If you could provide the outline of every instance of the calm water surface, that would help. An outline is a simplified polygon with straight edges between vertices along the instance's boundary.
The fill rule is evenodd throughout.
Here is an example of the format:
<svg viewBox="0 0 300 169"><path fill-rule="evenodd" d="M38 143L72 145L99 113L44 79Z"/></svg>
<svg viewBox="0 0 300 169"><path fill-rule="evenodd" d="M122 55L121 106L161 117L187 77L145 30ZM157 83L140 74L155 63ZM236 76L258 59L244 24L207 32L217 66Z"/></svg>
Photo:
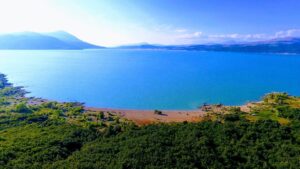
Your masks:
<svg viewBox="0 0 300 169"><path fill-rule="evenodd" d="M284 91L294 95L300 95L300 55L258 54L211 52L186 51L146 50L108 50L61 51L0 51L0 72L6 74L11 82L19 86L24 86L30 92L29 96L42 97L48 99L62 101L76 101L85 102L87 106L118 108L143 109L193 109L203 103L221 103L229 105L239 105L251 101L259 100L266 93L276 91L280 92Z"/></svg>

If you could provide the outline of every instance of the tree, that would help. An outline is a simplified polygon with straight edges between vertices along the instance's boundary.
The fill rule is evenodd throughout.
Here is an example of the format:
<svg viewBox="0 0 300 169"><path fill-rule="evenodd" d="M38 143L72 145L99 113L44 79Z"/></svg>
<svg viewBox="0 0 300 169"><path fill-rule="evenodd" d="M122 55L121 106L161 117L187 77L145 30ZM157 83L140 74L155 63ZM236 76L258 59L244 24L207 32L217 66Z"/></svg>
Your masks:
<svg viewBox="0 0 300 169"><path fill-rule="evenodd" d="M16 112L21 113L31 113L32 112L30 108L28 108L28 107L25 103L21 103L17 105L16 106L15 110L16 108Z"/></svg>

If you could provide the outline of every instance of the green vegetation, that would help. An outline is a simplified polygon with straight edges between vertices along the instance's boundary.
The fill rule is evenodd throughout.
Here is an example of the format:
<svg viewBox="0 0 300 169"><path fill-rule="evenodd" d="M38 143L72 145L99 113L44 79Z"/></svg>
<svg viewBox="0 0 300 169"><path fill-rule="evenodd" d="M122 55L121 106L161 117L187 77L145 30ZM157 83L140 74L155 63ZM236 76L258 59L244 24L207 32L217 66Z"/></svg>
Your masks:
<svg viewBox="0 0 300 169"><path fill-rule="evenodd" d="M284 93L273 93L269 94L264 97L262 102L258 103L255 104L251 109L251 113L256 115L255 120L270 119L280 122L282 124L286 124L290 122L291 121L300 120L300 99L296 97L289 96L288 94Z"/></svg>
<svg viewBox="0 0 300 169"><path fill-rule="evenodd" d="M0 74L0 168L38 168L85 168L89 169L94 168L112 169L121 168L226 168L299 168L300 164L300 99L283 93L275 93L266 95L262 102L252 104L248 112L243 112L240 107L226 107L216 106L216 111L208 114L206 121L195 123L186 123L156 124L139 127L111 112L95 112L85 110L81 103L66 103L52 102L40 99L24 97L25 91L19 87L14 87L8 83L5 77Z"/></svg>

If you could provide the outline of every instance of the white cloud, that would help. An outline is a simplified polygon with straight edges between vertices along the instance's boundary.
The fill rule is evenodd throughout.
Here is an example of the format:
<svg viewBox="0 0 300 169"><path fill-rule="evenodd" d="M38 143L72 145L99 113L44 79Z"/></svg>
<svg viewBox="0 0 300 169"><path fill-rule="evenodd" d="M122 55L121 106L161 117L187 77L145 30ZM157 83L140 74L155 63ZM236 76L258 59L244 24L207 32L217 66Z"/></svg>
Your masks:
<svg viewBox="0 0 300 169"><path fill-rule="evenodd" d="M258 34L240 34L236 33L230 34L206 34L199 31L197 32L187 32L176 35L176 38L178 42L189 44L190 43L212 43L233 42L251 42L268 40L276 38L295 37L300 37L300 29L291 29L283 31L279 31L273 34L263 34L265 33Z"/></svg>
<svg viewBox="0 0 300 169"><path fill-rule="evenodd" d="M193 36L194 35L196 37L200 37L202 34L202 32L194 32Z"/></svg>
<svg viewBox="0 0 300 169"><path fill-rule="evenodd" d="M183 33L189 31L186 29L175 29L174 32L179 33Z"/></svg>
<svg viewBox="0 0 300 169"><path fill-rule="evenodd" d="M183 34L178 35L177 38L180 39L187 39L200 38L203 33L199 31L196 32Z"/></svg>
<svg viewBox="0 0 300 169"><path fill-rule="evenodd" d="M290 30L280 31L276 32L274 37L277 38L293 37L300 37L300 29L288 29Z"/></svg>
<svg viewBox="0 0 300 169"><path fill-rule="evenodd" d="M248 41L259 40L271 38L265 34L240 34L234 33L236 34L225 34L209 35L206 37L211 38L220 39L227 40L225 39L239 40Z"/></svg>
<svg viewBox="0 0 300 169"><path fill-rule="evenodd" d="M236 34L238 33L230 34L211 34L213 35L206 34L202 33L204 32L197 31L195 32L193 32L181 34L176 36L178 42L189 43L208 43L232 41L255 41L264 40L269 38L267 35L263 34Z"/></svg>

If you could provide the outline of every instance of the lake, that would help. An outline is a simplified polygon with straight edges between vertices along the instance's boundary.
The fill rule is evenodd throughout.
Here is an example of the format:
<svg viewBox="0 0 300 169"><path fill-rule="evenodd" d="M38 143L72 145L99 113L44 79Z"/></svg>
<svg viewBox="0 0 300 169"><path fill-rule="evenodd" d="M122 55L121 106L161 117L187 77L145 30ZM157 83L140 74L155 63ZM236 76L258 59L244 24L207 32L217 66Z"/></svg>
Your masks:
<svg viewBox="0 0 300 169"><path fill-rule="evenodd" d="M271 92L287 92L293 95L300 95L300 55L268 54L219 52L184 51L152 50L131 50L103 49L101 50L54 50L0 51L0 72L6 74L10 82L18 86L24 86L26 90L30 92L29 96L41 97L47 99L61 101L75 101L84 102L87 106L116 108L139 109L194 109L204 103L222 103L228 105L240 105L250 101L257 101L265 94Z"/></svg>

